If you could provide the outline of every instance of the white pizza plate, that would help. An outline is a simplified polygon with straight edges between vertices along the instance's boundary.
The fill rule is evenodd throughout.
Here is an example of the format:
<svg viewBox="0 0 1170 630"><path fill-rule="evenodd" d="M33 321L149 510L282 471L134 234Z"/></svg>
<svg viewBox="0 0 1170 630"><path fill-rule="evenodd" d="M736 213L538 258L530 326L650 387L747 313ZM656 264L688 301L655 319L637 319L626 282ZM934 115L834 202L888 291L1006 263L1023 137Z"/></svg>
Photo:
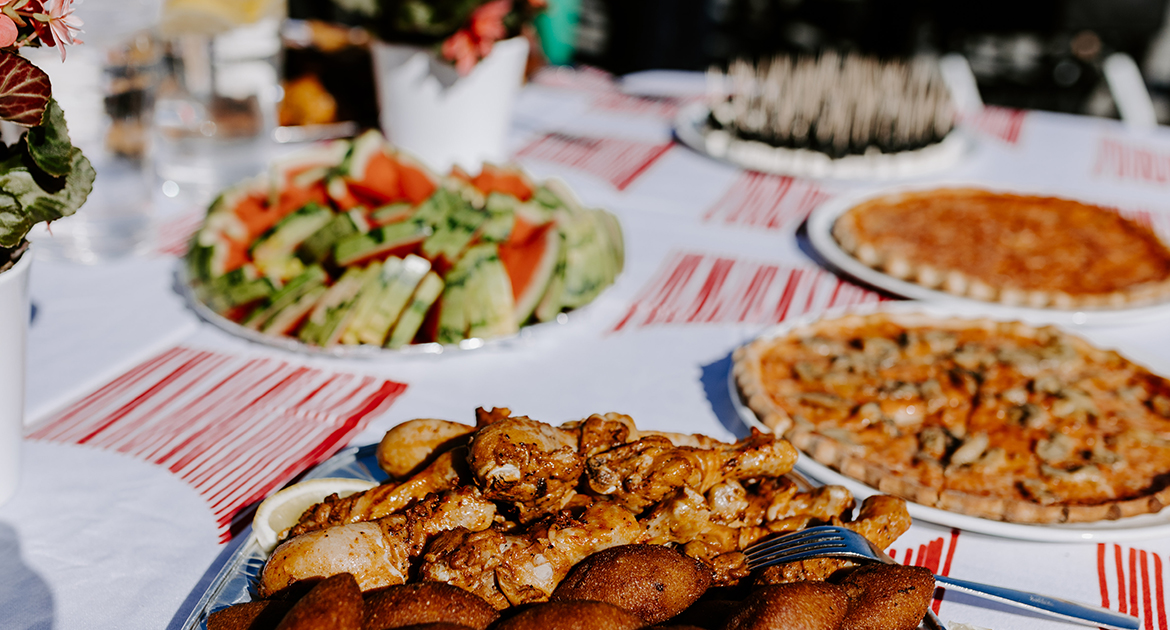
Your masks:
<svg viewBox="0 0 1170 630"><path fill-rule="evenodd" d="M957 128L953 130L940 142L920 149L890 154L849 155L841 158L834 158L814 150L779 148L760 142L732 139L724 132L710 129L708 123L709 109L704 103L693 103L679 110L673 125L676 137L686 146L708 157L750 170L774 174L804 177L870 181L887 181L920 176L945 170L955 166L968 152L971 142L963 131Z"/></svg>
<svg viewBox="0 0 1170 630"><path fill-rule="evenodd" d="M918 183L843 194L832 198L819 206L810 214L807 224L808 237L815 251L831 265L845 274L879 289L904 297L923 301L952 303L966 308L968 313L975 312L1073 326L1104 326L1150 322L1170 317L1170 302L1128 308L1071 310L1017 306L959 296L896 278L863 263L842 248L833 235L832 230L837 219L850 209L872 198L894 194L944 188L977 188L994 192L1030 195L1062 196L1051 192L967 182L934 182L928 184Z"/></svg>
<svg viewBox="0 0 1170 630"><path fill-rule="evenodd" d="M993 536L1030 541L1064 543L1138 540L1170 536L1170 509L1164 509L1159 513L1093 523L1035 525L1011 523L964 515L922 505L908 501L907 506L913 519ZM765 330L755 339L769 339L785 335L796 328L810 324L821 318L831 318L847 314L865 314L877 312L921 313L938 317L985 317L996 320L1019 319L995 314L979 313L962 305L909 303L884 303L832 310L820 315L797 318ZM877 489L839 473L802 454L795 467L797 471L823 484L844 486L859 499L881 493ZM741 398L733 370L729 370L728 382L731 399L740 419L748 426L771 432Z"/></svg>

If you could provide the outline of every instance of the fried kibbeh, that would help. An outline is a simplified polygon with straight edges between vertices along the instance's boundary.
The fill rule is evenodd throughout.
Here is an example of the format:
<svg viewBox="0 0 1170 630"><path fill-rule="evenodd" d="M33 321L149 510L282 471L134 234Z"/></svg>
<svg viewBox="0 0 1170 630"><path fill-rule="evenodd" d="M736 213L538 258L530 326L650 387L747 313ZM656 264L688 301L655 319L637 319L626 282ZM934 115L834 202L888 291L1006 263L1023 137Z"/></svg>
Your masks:
<svg viewBox="0 0 1170 630"><path fill-rule="evenodd" d="M843 587L831 583L810 581L765 586L752 592L744 602L743 606L729 618L722 630L837 630L850 609L850 601Z"/></svg>
<svg viewBox="0 0 1170 630"><path fill-rule="evenodd" d="M401 626L400 630L470 630L468 626L455 623L439 622L433 623L419 623L412 625L407 625Z"/></svg>
<svg viewBox="0 0 1170 630"><path fill-rule="evenodd" d="M841 580L840 584L852 602L841 626L841 630L910 630L916 628L926 613L936 587L933 574L928 568L897 565L869 565L855 569Z"/></svg>
<svg viewBox="0 0 1170 630"><path fill-rule="evenodd" d="M393 586L368 594L365 600L365 615L362 630L386 630L416 625L437 623L454 624L476 630L484 630L500 616L496 609L481 598L463 589L441 582L423 582Z"/></svg>
<svg viewBox="0 0 1170 630"><path fill-rule="evenodd" d="M470 630L469 627L458 624L443 622L433 622L400 627L400 630Z"/></svg>
<svg viewBox="0 0 1170 630"><path fill-rule="evenodd" d="M272 630L277 626L292 606L291 602L280 600L258 600L237 604L214 612L209 615L207 624L208 630Z"/></svg>
<svg viewBox="0 0 1170 630"><path fill-rule="evenodd" d="M705 598L695 603L670 621L670 623L678 627L698 627L707 630L721 630L730 616L742 606L740 601L725 599L709 599Z"/></svg>
<svg viewBox="0 0 1170 630"><path fill-rule="evenodd" d="M519 613L496 624L492 630L636 630L647 626L640 616L608 603L592 601L558 601L532 605Z"/></svg>
<svg viewBox="0 0 1170 630"><path fill-rule="evenodd" d="M552 594L552 601L592 600L611 603L638 615L648 624L660 623L672 618L685 610L701 597L711 584L711 571L701 562L673 548L659 545L633 544L613 547L594 553L576 565Z"/></svg>
<svg viewBox="0 0 1170 630"><path fill-rule="evenodd" d="M277 626L277 630L360 630L363 616L363 602L360 589L353 575L346 573L341 573L322 580L297 601Z"/></svg>

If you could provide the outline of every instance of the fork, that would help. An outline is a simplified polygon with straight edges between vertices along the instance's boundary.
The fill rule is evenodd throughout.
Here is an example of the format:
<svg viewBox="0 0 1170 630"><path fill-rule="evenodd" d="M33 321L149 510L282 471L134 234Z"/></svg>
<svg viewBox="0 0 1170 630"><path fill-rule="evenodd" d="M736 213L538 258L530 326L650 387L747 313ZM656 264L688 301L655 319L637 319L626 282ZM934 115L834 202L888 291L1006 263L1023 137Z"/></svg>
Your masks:
<svg viewBox="0 0 1170 630"><path fill-rule="evenodd" d="M889 564L898 564L864 536L846 528L834 526L819 526L763 540L745 550L749 568L754 569L795 561L821 557L840 557ZM1137 630L1141 627L1139 618L1105 609L1042 595L942 576L935 575L936 583L956 590L1057 618L1068 622L1114 630Z"/></svg>

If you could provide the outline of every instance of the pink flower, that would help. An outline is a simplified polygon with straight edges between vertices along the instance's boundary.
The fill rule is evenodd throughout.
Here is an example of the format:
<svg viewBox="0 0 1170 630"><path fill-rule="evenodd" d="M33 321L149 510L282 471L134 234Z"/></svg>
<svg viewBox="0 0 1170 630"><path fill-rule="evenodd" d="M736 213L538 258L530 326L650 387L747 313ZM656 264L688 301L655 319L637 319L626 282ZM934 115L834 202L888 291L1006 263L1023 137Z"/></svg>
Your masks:
<svg viewBox="0 0 1170 630"><path fill-rule="evenodd" d="M0 48L5 48L14 45L19 34L17 25L11 18L0 12Z"/></svg>
<svg viewBox="0 0 1170 630"><path fill-rule="evenodd" d="M443 42L441 52L443 57L453 62L460 75L468 75L478 62L477 48L469 31L464 29L457 32Z"/></svg>
<svg viewBox="0 0 1170 630"><path fill-rule="evenodd" d="M74 8L72 0L49 0L50 4L48 10L48 22L53 35L60 49L63 62L66 56L64 45L82 43L75 35L82 32L80 27L84 25L81 19L73 15Z"/></svg>
<svg viewBox="0 0 1170 630"><path fill-rule="evenodd" d="M493 0L475 9L472 13L469 20L469 29L479 45L481 56L486 56L490 51L492 44L506 36L507 31L503 21L512 8L512 0Z"/></svg>

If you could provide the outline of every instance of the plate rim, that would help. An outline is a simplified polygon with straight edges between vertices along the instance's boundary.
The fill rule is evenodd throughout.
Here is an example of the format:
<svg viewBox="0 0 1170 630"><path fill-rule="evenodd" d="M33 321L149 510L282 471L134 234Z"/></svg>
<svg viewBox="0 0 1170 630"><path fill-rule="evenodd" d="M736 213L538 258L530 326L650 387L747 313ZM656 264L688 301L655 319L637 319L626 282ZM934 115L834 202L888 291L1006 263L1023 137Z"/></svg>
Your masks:
<svg viewBox="0 0 1170 630"><path fill-rule="evenodd" d="M791 149L771 147L778 151L786 151L794 160L805 154L816 156L818 163L825 164L824 170L809 166L801 168L762 168L757 165L750 165L727 156L714 155L707 148L706 137L700 129L710 112L709 107L703 102L694 102L680 108L671 124L675 136L681 143L708 158L746 170L778 175L792 176L848 182L869 182L874 183L903 180L929 175L950 169L967 158L974 148L974 141L964 129L957 126L940 142L923 148L896 154L879 154L890 159L876 163L872 161L862 166L859 171L843 168L841 158L828 158L828 163L821 160L828 155L805 149ZM899 172L895 167L886 165L895 157L927 160L919 152L926 148L953 147L948 149L952 155L944 155L942 160L933 159L931 164L924 168L920 166L905 172ZM850 154L847 158L864 158L867 156Z"/></svg>
<svg viewBox="0 0 1170 630"><path fill-rule="evenodd" d="M857 280L901 297L929 302L952 302L982 312L1025 318L1032 321L1078 326L1101 326L1144 323L1170 316L1170 300L1157 304L1115 309L1091 309L1071 310L1007 305L948 293L896 278L865 264L844 250L832 235L833 225L839 217L857 205L876 197L944 188L976 188L987 191L1014 194L1049 196L1100 205L1085 198L1072 197L1041 187L1016 186L961 180L941 180L929 182L917 182L842 193L827 200L812 211L807 220L807 234L813 249L837 270Z"/></svg>
<svg viewBox="0 0 1170 630"><path fill-rule="evenodd" d="M1061 543L1092 543L1143 540L1170 535L1170 506L1158 513L1140 515L1112 521L1078 524L1031 524L1013 523L960 514L922 505L907 499L906 504L912 519L986 535L1023 541ZM802 316L767 328L738 347L744 346L756 340L769 339L785 334L795 328L813 323L821 319L854 314L861 315L879 312L904 313L920 313L940 317L980 318L985 317L1003 321L1011 318L1005 315L969 312L960 305L914 302L888 302L875 304L865 304L831 309L819 314ZM882 492L865 483L846 476L814 460L798 449L799 455L795 469L825 485L843 485L857 498L864 498ZM735 374L733 358L728 374L729 394L739 420L748 427L771 433L771 431L743 401ZM1114 527L1118 523L1135 522L1152 520L1160 522L1132 527ZM1078 334L1075 329L1066 332Z"/></svg>

